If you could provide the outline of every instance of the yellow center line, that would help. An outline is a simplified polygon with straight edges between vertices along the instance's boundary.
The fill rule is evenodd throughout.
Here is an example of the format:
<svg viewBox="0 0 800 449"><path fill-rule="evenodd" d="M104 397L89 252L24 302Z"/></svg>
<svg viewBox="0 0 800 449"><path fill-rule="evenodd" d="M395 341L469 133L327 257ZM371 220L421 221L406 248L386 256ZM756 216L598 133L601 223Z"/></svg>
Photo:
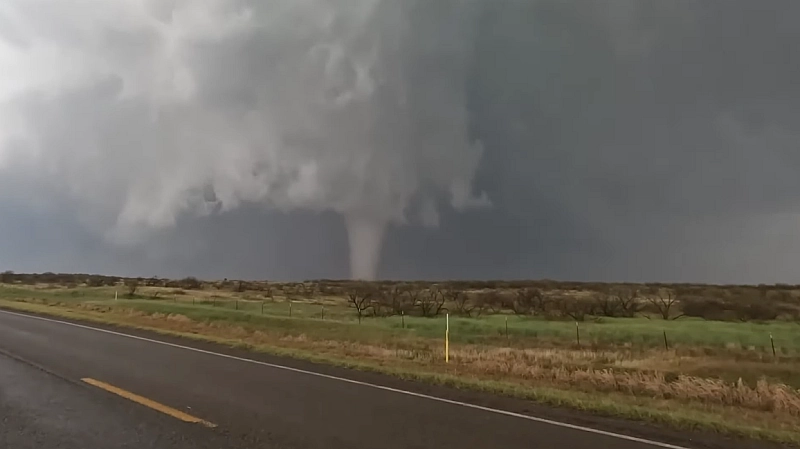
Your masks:
<svg viewBox="0 0 800 449"><path fill-rule="evenodd" d="M170 407L144 397L106 383L90 378L83 378L82 381L86 383L127 399L185 422L193 423L197 423L213 429L217 425Z"/></svg>

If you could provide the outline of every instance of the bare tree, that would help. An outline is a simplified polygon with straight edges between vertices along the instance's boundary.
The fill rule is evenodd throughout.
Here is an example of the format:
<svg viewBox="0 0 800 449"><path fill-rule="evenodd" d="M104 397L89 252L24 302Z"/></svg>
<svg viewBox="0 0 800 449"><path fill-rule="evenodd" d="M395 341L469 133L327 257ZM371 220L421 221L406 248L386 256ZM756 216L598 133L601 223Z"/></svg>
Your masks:
<svg viewBox="0 0 800 449"><path fill-rule="evenodd" d="M392 294L392 288L376 286L372 288L373 294L371 300L371 309L373 317L385 316L389 316L394 313L393 300L395 299Z"/></svg>
<svg viewBox="0 0 800 449"><path fill-rule="evenodd" d="M452 304L454 308L454 313L470 317L476 306L470 299L471 299L465 292L452 286L443 290L442 293L446 301Z"/></svg>
<svg viewBox="0 0 800 449"><path fill-rule="evenodd" d="M587 301L571 297L565 297L560 301L560 305L564 314L572 318L573 320L581 322L585 320L586 315L591 312L592 304Z"/></svg>
<svg viewBox="0 0 800 449"><path fill-rule="evenodd" d="M598 316L611 317L616 317L620 315L620 302L614 297L605 292L598 292L593 295L593 313Z"/></svg>
<svg viewBox="0 0 800 449"><path fill-rule="evenodd" d="M388 313L394 315L398 315L409 312L415 306L419 293L417 292L412 292L410 288L400 285L391 285L385 287L380 290L380 299L382 307L388 309Z"/></svg>
<svg viewBox="0 0 800 449"><path fill-rule="evenodd" d="M507 307L511 309L514 314L519 315L526 315L532 312L533 297L538 293L537 289L524 288L516 291L514 297L507 301Z"/></svg>
<svg viewBox="0 0 800 449"><path fill-rule="evenodd" d="M441 290L437 288L432 288L420 294L417 304L423 317L438 316L444 308L445 301L445 297Z"/></svg>
<svg viewBox="0 0 800 449"><path fill-rule="evenodd" d="M463 295L468 298L470 306L469 305L470 311L470 316L481 317L489 308L489 304L485 300L483 294L470 294L466 293Z"/></svg>
<svg viewBox="0 0 800 449"><path fill-rule="evenodd" d="M487 310L492 313L496 313L502 310L504 305L503 299L497 291L493 290L489 290L481 292L476 295L475 303L479 306L482 312Z"/></svg>
<svg viewBox="0 0 800 449"><path fill-rule="evenodd" d="M516 291L515 297L507 303L509 307L516 315L543 314L547 313L551 298L546 295L539 288L524 288Z"/></svg>
<svg viewBox="0 0 800 449"><path fill-rule="evenodd" d="M365 286L358 285L351 289L348 294L349 303L356 309L359 323L360 323L365 311L372 307L372 299L374 292Z"/></svg>
<svg viewBox="0 0 800 449"><path fill-rule="evenodd" d="M620 288L612 292L612 298L617 304L620 316L625 317L633 317L642 310L642 303L641 303L638 290L627 288Z"/></svg>
<svg viewBox="0 0 800 449"><path fill-rule="evenodd" d="M678 296L673 290L658 290L648 296L647 300L657 310L659 314L664 320L677 319L683 316L682 313L676 316L672 317L672 309L678 300Z"/></svg>
<svg viewBox="0 0 800 449"><path fill-rule="evenodd" d="M412 309L416 307L420 301L420 298L422 294L422 290L410 285L404 290L406 303Z"/></svg>
<svg viewBox="0 0 800 449"><path fill-rule="evenodd" d="M466 293L462 292L454 298L451 302L453 304L455 313L464 316L471 317L474 310L476 310L477 306L470 298Z"/></svg>
<svg viewBox="0 0 800 449"><path fill-rule="evenodd" d="M248 288L248 286L246 282L239 280L240 281L236 281L236 286L235 291L239 293L245 292Z"/></svg>
<svg viewBox="0 0 800 449"><path fill-rule="evenodd" d="M125 285L127 288L128 292L128 296L129 298L133 298L139 286L139 281L136 279L129 279L125 281Z"/></svg>

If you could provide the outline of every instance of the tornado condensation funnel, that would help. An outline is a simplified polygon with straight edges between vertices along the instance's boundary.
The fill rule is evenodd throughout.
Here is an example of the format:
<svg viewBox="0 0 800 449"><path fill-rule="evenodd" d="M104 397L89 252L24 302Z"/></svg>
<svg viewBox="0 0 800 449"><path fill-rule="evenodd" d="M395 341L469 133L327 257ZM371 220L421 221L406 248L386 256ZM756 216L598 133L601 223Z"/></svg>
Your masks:
<svg viewBox="0 0 800 449"><path fill-rule="evenodd" d="M383 220L358 216L346 216L345 220L348 235L350 251L351 279L372 280L376 279L382 244L387 222Z"/></svg>

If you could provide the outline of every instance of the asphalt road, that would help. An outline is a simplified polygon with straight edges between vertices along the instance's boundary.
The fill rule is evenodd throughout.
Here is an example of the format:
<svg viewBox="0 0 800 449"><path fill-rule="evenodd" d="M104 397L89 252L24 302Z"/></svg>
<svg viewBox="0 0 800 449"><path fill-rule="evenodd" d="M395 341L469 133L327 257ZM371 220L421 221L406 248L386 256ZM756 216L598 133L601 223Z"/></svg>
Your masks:
<svg viewBox="0 0 800 449"><path fill-rule="evenodd" d="M507 449L558 448L595 449L600 446L621 449L651 449L661 447L762 447L743 442L721 440L714 436L673 433L631 423L580 416L573 413L541 408L527 402L416 384L374 374L362 373L135 332L107 328L103 329L0 311L0 448L218 448L223 449L290 448L304 449L365 448ZM86 383L87 377L213 424L187 423L174 416Z"/></svg>

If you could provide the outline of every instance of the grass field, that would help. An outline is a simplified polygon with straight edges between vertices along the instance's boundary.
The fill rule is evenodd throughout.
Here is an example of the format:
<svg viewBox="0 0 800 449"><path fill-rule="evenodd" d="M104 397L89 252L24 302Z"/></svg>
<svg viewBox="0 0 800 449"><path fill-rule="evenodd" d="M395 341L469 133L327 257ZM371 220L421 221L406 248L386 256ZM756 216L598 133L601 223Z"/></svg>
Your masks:
<svg viewBox="0 0 800 449"><path fill-rule="evenodd" d="M650 317L626 318L591 318L580 323L504 313L490 314L476 318L450 316L451 361L444 364L443 343L446 318L411 316L368 317L360 320L344 298L326 294L290 301L280 295L212 290L185 290L156 287L141 288L130 299L117 287L4 286L0 286L0 306L126 325L250 347L254 349L390 373L399 376L524 397L541 402L684 427L697 427L746 436L800 444L800 432L796 423L800 416L800 325L787 321L745 322L708 321L700 319L657 320Z"/></svg>

